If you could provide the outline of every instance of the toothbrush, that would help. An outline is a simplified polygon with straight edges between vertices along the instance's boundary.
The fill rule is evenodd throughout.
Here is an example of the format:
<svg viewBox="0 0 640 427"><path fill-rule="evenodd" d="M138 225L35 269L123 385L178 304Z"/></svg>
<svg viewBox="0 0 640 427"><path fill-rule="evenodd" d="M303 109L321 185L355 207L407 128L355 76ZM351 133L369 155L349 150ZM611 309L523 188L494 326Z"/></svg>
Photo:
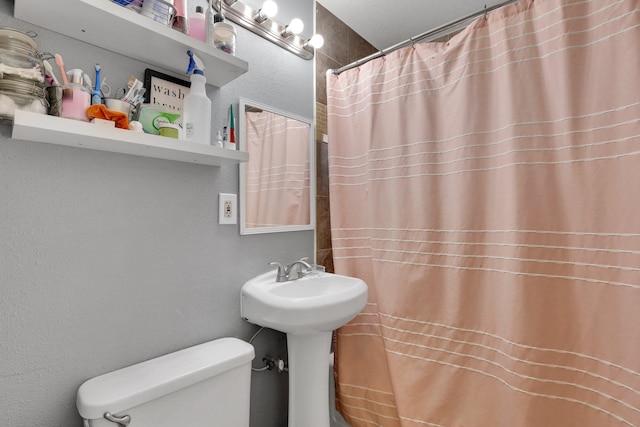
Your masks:
<svg viewBox="0 0 640 427"><path fill-rule="evenodd" d="M54 85L58 86L59 82L56 77L53 71L53 69L51 65L47 60L43 60L44 67L48 76L52 78Z"/></svg>
<svg viewBox="0 0 640 427"><path fill-rule="evenodd" d="M64 85L68 85L68 81L65 70L64 69L64 63L62 58L60 54L56 54L54 55L56 63L58 66L62 76L62 78Z"/></svg>
<svg viewBox="0 0 640 427"><path fill-rule="evenodd" d="M229 114L230 114L229 127L229 143L234 145L231 147L235 147L235 123L233 111L233 104L231 104Z"/></svg>
<svg viewBox="0 0 640 427"><path fill-rule="evenodd" d="M135 85L138 80L135 76L131 76L127 84L127 87L130 88Z"/></svg>
<svg viewBox="0 0 640 427"><path fill-rule="evenodd" d="M93 105L97 105L102 103L102 100L100 88L100 78L101 66L97 63L96 62L95 67L96 79L92 95L91 104Z"/></svg>
<svg viewBox="0 0 640 427"><path fill-rule="evenodd" d="M121 98L121 100L126 101L130 101L143 87L143 83L134 77L131 77L131 78L128 85L129 89L125 95Z"/></svg>

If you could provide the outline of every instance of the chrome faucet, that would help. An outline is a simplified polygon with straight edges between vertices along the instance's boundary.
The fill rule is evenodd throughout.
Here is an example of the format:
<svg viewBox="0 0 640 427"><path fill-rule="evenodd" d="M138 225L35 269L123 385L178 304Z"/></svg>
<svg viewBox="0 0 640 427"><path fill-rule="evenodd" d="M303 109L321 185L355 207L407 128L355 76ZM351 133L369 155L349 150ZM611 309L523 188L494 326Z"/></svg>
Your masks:
<svg viewBox="0 0 640 427"><path fill-rule="evenodd" d="M309 273L313 270L313 267L305 261L309 259L307 256L288 265L285 271L288 280L294 280L300 278ZM291 274L296 266L298 266L297 272L297 276L292 278Z"/></svg>
<svg viewBox="0 0 640 427"><path fill-rule="evenodd" d="M277 265L278 267L276 278L276 282L283 282L295 280L305 276L313 271L313 266L306 262L308 259L308 257L304 257L286 266L284 266L277 262L270 262L269 265ZM294 269L298 271L295 277L291 277L291 273L293 273Z"/></svg>

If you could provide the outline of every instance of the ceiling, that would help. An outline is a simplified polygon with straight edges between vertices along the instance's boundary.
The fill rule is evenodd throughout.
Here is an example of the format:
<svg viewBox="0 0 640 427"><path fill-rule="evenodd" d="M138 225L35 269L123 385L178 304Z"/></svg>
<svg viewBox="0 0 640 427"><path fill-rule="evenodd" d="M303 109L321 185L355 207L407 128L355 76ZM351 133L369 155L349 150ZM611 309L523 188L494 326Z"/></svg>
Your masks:
<svg viewBox="0 0 640 427"><path fill-rule="evenodd" d="M393 2L386 0L317 0L317 2L342 21L379 50L387 48L410 38L472 14L484 9L485 5L491 7L504 2L504 0L397 0Z"/></svg>

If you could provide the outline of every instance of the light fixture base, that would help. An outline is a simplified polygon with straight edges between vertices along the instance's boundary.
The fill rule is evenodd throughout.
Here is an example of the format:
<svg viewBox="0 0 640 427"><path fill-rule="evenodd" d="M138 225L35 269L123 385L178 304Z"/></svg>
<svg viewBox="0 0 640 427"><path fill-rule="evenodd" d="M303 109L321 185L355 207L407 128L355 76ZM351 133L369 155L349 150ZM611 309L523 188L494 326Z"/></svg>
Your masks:
<svg viewBox="0 0 640 427"><path fill-rule="evenodd" d="M284 36L283 33L287 34L286 25L282 25L269 17L258 23L255 18L258 11L247 5L240 0L224 0L221 6L216 0L213 4L214 9L218 11L222 8L226 18L243 27L304 59L311 60L314 56L314 49L306 47L307 40L297 35L290 35Z"/></svg>

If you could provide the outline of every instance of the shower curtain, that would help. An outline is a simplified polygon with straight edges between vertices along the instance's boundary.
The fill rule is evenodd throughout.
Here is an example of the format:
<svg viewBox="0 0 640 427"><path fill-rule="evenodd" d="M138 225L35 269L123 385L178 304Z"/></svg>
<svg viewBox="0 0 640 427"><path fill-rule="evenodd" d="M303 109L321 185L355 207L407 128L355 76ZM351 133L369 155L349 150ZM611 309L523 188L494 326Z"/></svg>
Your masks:
<svg viewBox="0 0 640 427"><path fill-rule="evenodd" d="M246 126L247 150L251 158L246 170L246 224L248 228L269 227L288 225L304 225L310 223L310 186L309 125L300 121L267 111L245 112Z"/></svg>
<svg viewBox="0 0 640 427"><path fill-rule="evenodd" d="M447 43L416 44L327 79L331 219L335 272L360 277L369 284L369 301L363 312L336 334L336 372L338 408L352 426L417 427L571 427L640 426L640 0L523 0L481 17Z"/></svg>

